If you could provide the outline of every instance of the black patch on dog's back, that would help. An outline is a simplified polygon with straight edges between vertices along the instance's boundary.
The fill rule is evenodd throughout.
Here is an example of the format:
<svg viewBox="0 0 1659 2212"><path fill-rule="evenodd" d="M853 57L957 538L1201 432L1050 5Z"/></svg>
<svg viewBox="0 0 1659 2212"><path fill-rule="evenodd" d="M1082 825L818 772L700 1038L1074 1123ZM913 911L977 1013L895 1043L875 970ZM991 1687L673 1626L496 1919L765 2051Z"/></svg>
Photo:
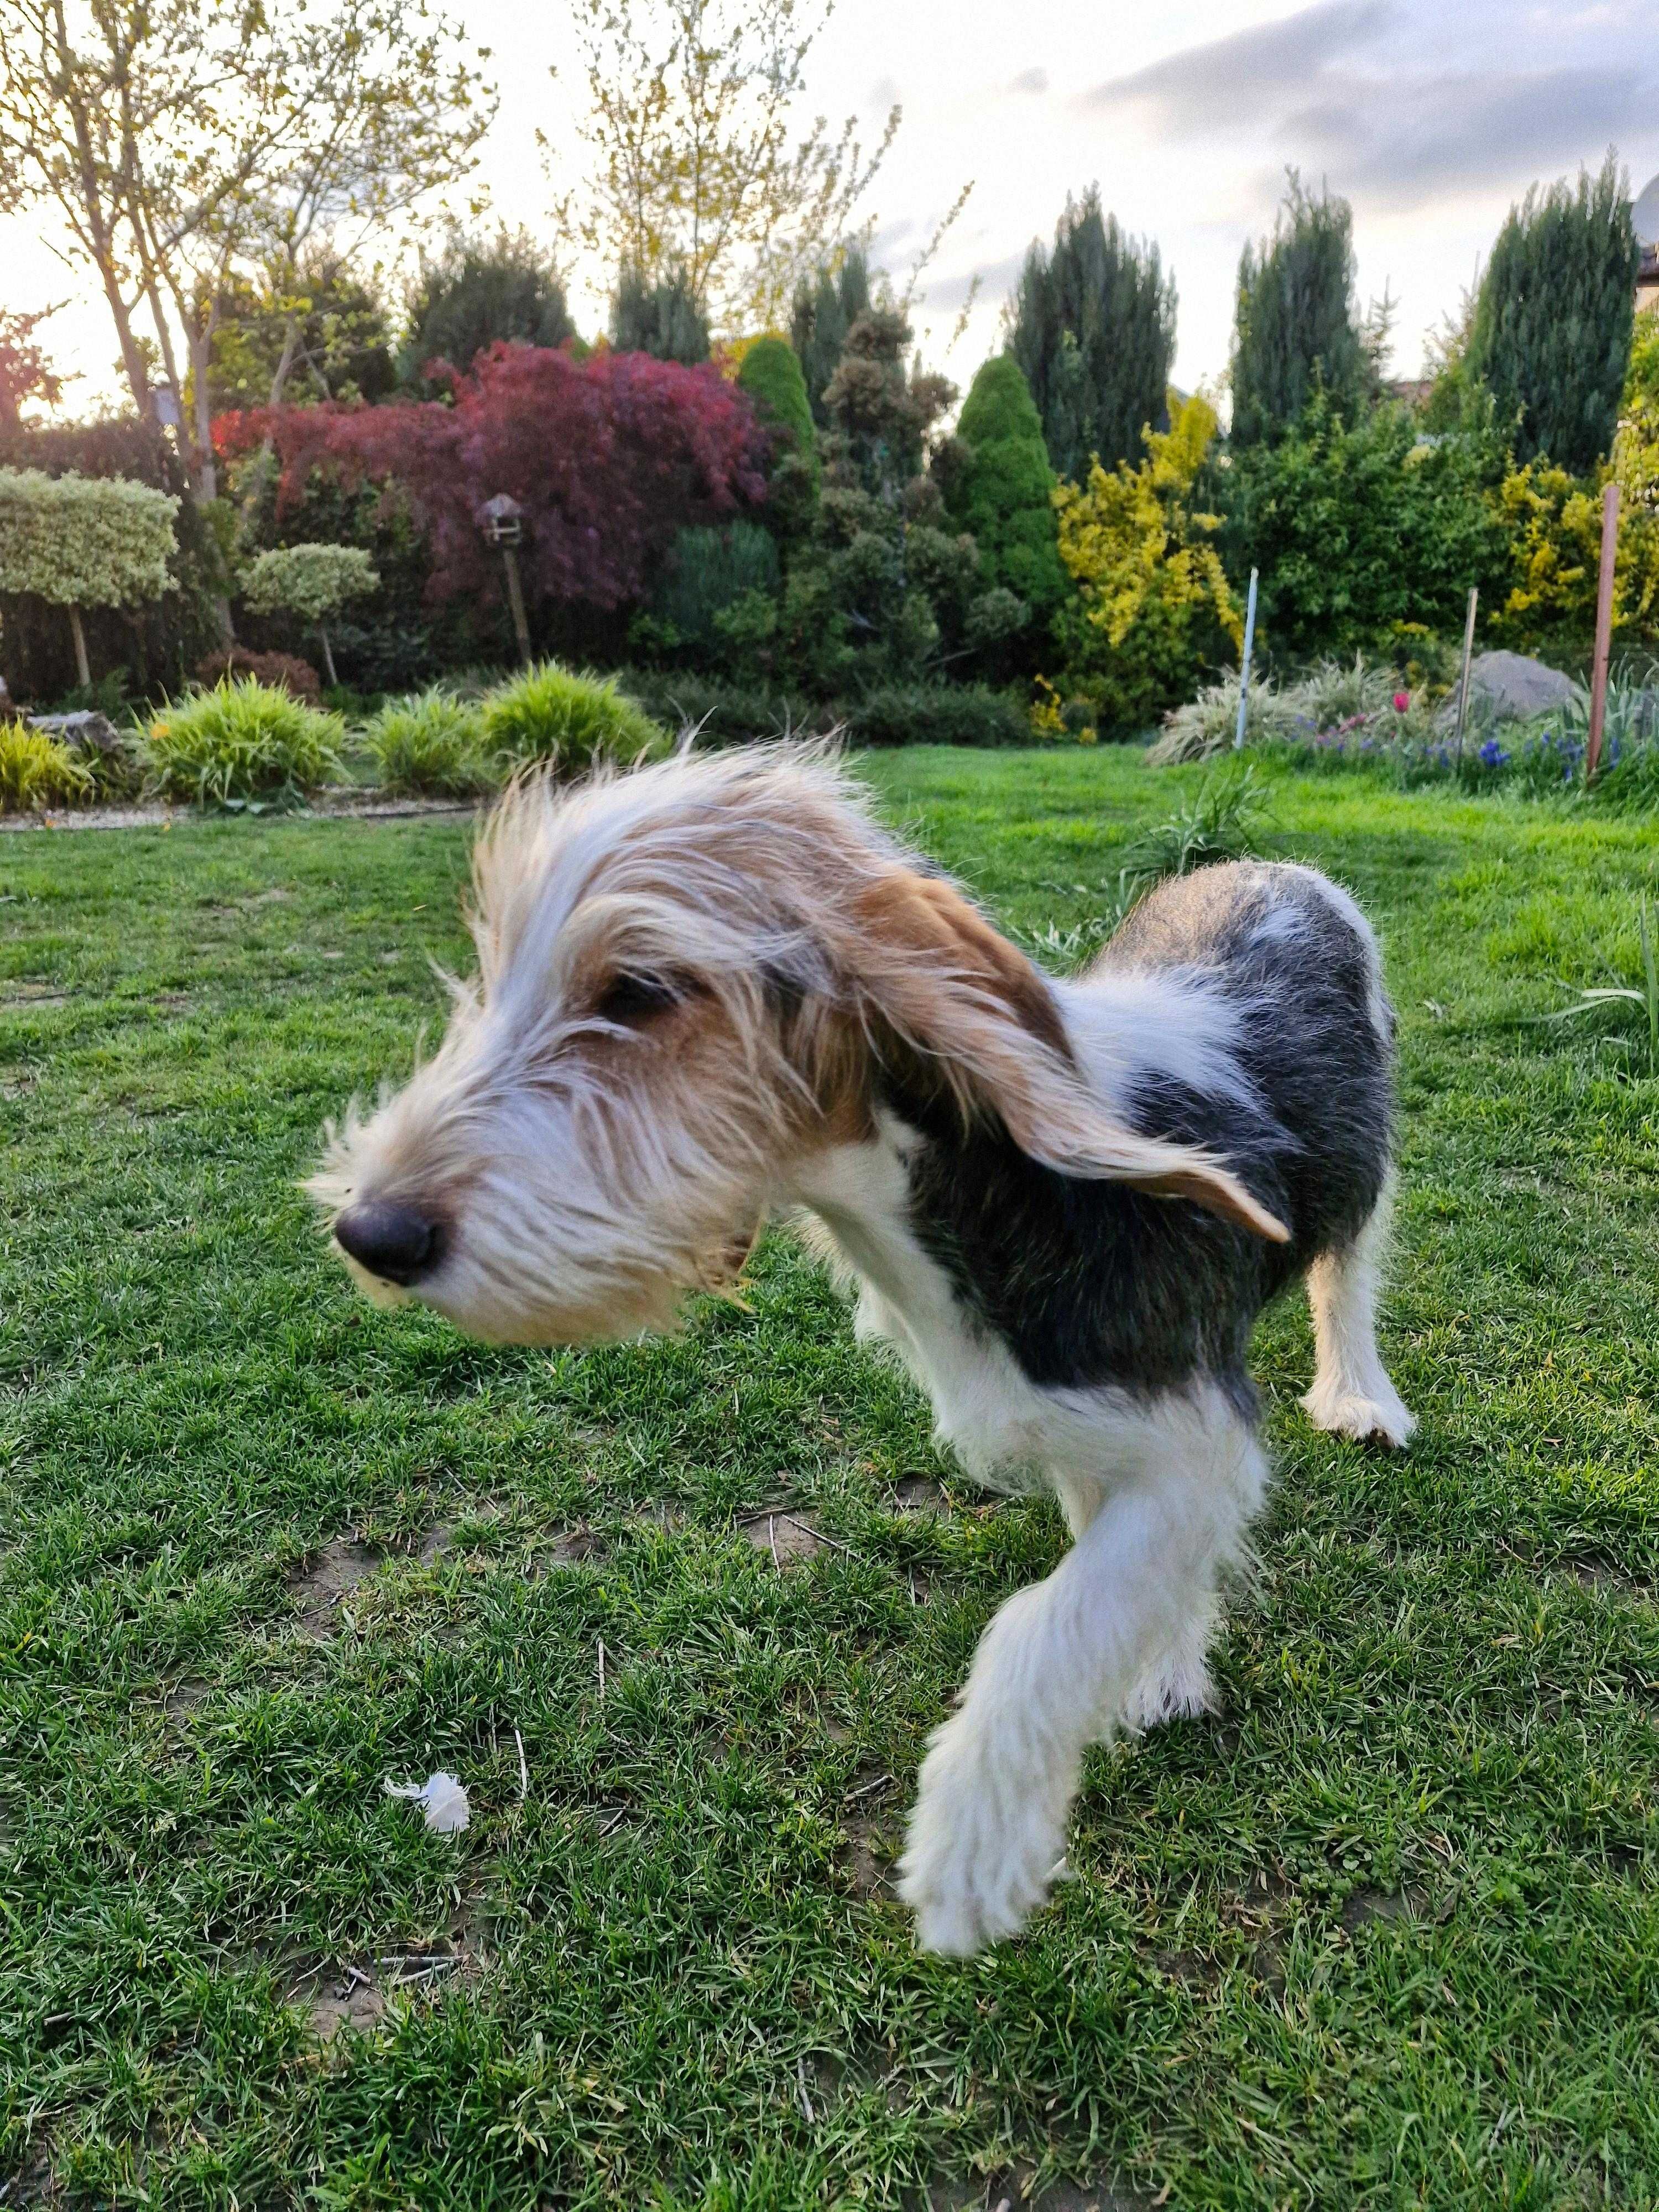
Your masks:
<svg viewBox="0 0 1659 2212"><path fill-rule="evenodd" d="M1392 1117L1391 1052L1372 1022L1370 951L1316 884L1297 871L1242 866L1212 870L1150 894L1105 950L1100 968L1182 974L1233 999L1241 1013L1238 1063L1255 1099L1201 1092L1169 1075L1145 1075L1123 1104L1139 1131L1202 1147L1227 1164L1255 1196L1292 1229L1290 1245L1273 1245L1186 1200L1157 1199L1110 1181L1070 1176L1030 1159L995 1118L963 1128L959 1110L923 1062L896 1061L883 1081L882 1103L916 1133L908 1159L912 1231L948 1277L970 1322L1001 1340L1034 1384L1166 1389L1202 1372L1222 1382L1244 1413L1255 1409L1244 1359L1261 1307L1320 1254L1350 1243L1375 1206L1388 1170Z"/></svg>

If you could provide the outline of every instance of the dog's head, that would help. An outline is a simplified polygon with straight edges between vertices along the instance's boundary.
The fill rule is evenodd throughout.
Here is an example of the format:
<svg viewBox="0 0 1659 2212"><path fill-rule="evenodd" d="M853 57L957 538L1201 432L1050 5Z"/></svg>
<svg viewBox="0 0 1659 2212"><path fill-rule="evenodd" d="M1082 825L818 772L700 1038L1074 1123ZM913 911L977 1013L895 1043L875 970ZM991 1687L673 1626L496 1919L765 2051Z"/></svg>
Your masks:
<svg viewBox="0 0 1659 2212"><path fill-rule="evenodd" d="M456 986L449 1028L435 1054L372 1115L351 1109L311 1186L358 1281L381 1303L414 1295L476 1334L509 1342L593 1342L671 1325L686 1292L732 1282L772 1207L787 1201L805 1155L870 1135L879 1071L900 1058L971 1115L1000 1115L1017 1145L1052 1166L1191 1199L1271 1237L1285 1233L1223 1167L1198 1152L1140 1137L1116 1120L1081 1080L1047 982L950 884L927 874L872 821L843 771L822 752L784 747L672 761L563 791L536 780L509 792L485 828L474 858L477 982Z"/></svg>

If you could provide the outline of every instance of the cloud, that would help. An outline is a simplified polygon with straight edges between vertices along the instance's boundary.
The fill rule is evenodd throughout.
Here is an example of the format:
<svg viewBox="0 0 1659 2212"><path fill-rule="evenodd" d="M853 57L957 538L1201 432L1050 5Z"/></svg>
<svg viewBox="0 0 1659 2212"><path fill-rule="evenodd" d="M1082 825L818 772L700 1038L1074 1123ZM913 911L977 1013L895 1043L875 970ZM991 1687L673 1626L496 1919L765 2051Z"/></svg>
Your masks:
<svg viewBox="0 0 1659 2212"><path fill-rule="evenodd" d="M1369 42L1395 23L1400 14L1394 0L1323 0L1291 15L1178 52L1127 76L1106 81L1080 95L1083 104L1094 111L1146 107L1164 131L1198 132L1230 125L1252 129L1260 124L1256 97L1306 94L1331 64Z"/></svg>
<svg viewBox="0 0 1659 2212"><path fill-rule="evenodd" d="M1557 69L1523 73L1497 72L1353 85L1342 95L1285 118L1277 135L1293 155L1327 165L1334 185L1379 208L1406 209L1446 192L1512 184L1518 171L1543 179L1599 163L1611 142L1650 138L1654 112L1654 82L1636 73L1595 69Z"/></svg>
<svg viewBox="0 0 1659 2212"><path fill-rule="evenodd" d="M1024 250L975 270L925 283L925 305L930 309L959 310L965 303L975 280L979 283L981 299L995 303L1012 291L1025 261Z"/></svg>
<svg viewBox="0 0 1659 2212"><path fill-rule="evenodd" d="M1034 67L1024 70L1012 80L1008 88L1012 93L1040 95L1047 93L1049 88L1048 72L1042 67Z"/></svg>
<svg viewBox="0 0 1659 2212"><path fill-rule="evenodd" d="M1560 66L1556 40L1503 53L1507 66L1480 67L1478 42L1460 37L1462 68L1434 68L1425 61L1434 11L1412 0L1322 0L1287 17L1178 52L1129 76L1104 82L1081 96L1089 109L1142 115L1162 138L1247 137L1367 207L1395 212L1490 187L1523 190L1525 180L1597 165L1610 143L1644 148L1654 140L1657 70L1640 41L1621 62ZM1503 34L1502 11L1488 13L1488 52Z"/></svg>

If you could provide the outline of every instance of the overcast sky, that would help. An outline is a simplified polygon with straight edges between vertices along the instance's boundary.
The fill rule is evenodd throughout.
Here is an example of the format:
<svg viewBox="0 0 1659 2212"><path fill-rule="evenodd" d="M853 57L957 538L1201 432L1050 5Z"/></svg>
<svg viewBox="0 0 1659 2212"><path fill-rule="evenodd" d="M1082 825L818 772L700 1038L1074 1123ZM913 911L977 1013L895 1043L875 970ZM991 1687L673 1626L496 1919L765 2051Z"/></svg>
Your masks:
<svg viewBox="0 0 1659 2212"><path fill-rule="evenodd" d="M1030 238L1049 233L1067 194L1093 181L1127 229L1157 239L1180 289L1177 380L1188 387L1225 369L1237 259L1243 242L1269 226L1288 163L1352 201L1362 300L1390 288L1398 300L1395 374L1416 374L1425 334L1455 306L1510 204L1534 181L1593 166L1615 144L1638 191L1659 165L1659 1L1322 0L1297 9L1244 0L841 0L809 64L813 104L835 118L857 112L872 131L894 100L905 110L900 137L871 196L880 256L899 270L965 181L975 184L969 208L939 256L921 316L937 357L974 276L982 283L971 325L945 364L962 382L997 342L999 314ZM548 135L556 164L573 155L565 103L574 73L562 5L469 0L459 9L471 36L493 48L503 96L483 171L500 213L536 228L553 196L534 133ZM0 297L15 307L82 293L44 334L63 363L85 372L75 404L112 387L107 312L54 260L40 217L0 217ZM577 286L580 320L596 328L603 307Z"/></svg>

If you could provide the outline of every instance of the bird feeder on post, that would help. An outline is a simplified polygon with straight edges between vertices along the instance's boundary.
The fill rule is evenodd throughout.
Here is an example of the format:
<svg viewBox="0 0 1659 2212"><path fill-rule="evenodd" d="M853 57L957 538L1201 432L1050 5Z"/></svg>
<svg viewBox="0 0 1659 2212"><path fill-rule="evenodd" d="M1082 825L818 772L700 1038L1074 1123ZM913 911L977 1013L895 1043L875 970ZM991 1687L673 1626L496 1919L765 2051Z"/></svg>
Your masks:
<svg viewBox="0 0 1659 2212"><path fill-rule="evenodd" d="M528 667L532 657L516 550L523 538L523 509L520 503L504 492L484 502L482 511L483 532L489 543L496 546L502 554L509 605L521 663Z"/></svg>

